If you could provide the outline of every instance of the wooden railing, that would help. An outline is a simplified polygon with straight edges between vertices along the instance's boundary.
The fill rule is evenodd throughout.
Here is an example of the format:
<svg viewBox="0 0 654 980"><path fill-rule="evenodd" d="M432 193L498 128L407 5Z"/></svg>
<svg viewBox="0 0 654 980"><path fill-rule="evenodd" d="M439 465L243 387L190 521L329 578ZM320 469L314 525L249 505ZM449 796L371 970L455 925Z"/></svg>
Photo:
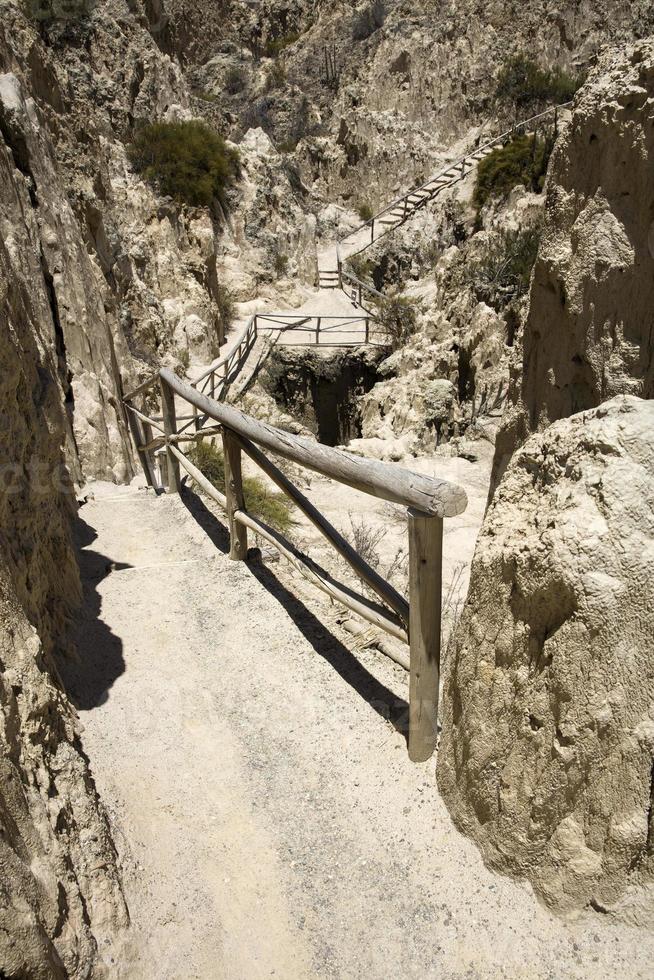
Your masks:
<svg viewBox="0 0 654 980"><path fill-rule="evenodd" d="M237 337L229 352L212 363L191 385L201 392L220 401L224 400L230 387L240 375L258 339L264 337L288 346L353 347L361 345L376 346L387 346L388 339L381 325L369 314L358 316L266 313L253 315ZM151 378L129 395L137 394L151 384ZM195 422L195 416L184 428L190 428Z"/></svg>
<svg viewBox="0 0 654 980"><path fill-rule="evenodd" d="M440 667L443 520L461 514L467 506L466 492L459 486L388 464L370 460L290 434L253 418L189 385L168 369L161 369L156 376L125 397L147 477L154 475L152 452L166 455L165 480L169 492L180 492L182 468L226 513L230 537L230 557L235 560L247 559L249 530L274 547L310 582L365 620L409 646L409 658L392 648L380 648L410 672L408 742L409 756L414 762L426 761L436 748ZM409 550L409 601L377 573L267 455L268 452L373 496L407 507ZM241 469L243 452L274 482L322 534L363 583L377 598L373 600L334 578L285 537L246 510ZM221 434L225 464L225 493L219 491L181 450L182 444ZM153 416L133 405L134 397L151 393L155 383L160 388L161 415ZM183 418L203 421L200 430L188 432L176 412L176 398L191 405L195 414ZM153 427L161 434L151 438Z"/></svg>
<svg viewBox="0 0 654 980"><path fill-rule="evenodd" d="M341 287L345 282L350 289L354 286L353 300L363 307L362 298L363 291L374 300L384 295L357 278L347 264L348 260L403 224L443 191L461 181L481 159L499 146L504 145L520 133L533 130L547 118L553 118L556 127L559 112L570 107L573 102L568 102L561 105L553 106L534 116L517 123L509 130L477 147L471 152L453 161L426 182L401 195L373 216L337 241L337 263ZM342 255L343 247L348 240L355 238L368 228L371 236L361 247L346 256ZM356 292L359 299L354 299Z"/></svg>

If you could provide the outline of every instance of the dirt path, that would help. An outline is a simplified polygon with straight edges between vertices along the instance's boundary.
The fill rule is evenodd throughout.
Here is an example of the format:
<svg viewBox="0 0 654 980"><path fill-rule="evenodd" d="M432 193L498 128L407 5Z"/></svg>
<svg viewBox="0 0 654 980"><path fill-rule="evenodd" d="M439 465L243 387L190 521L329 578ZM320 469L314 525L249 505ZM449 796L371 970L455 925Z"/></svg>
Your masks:
<svg viewBox="0 0 654 980"><path fill-rule="evenodd" d="M539 907L529 890L485 870L474 847L454 830L434 785L434 763L414 767L407 759L404 738L388 719L405 711L406 677L401 669L365 650L354 656L320 599L294 599L279 564L245 566L224 557L225 532L197 498L154 497L149 491L96 484L95 497L80 510L87 612L77 637L83 662L64 673L85 727L83 743L114 827L133 924L124 952L103 950L110 976L152 980L301 978L646 977L654 957L654 940L598 916L567 926Z"/></svg>

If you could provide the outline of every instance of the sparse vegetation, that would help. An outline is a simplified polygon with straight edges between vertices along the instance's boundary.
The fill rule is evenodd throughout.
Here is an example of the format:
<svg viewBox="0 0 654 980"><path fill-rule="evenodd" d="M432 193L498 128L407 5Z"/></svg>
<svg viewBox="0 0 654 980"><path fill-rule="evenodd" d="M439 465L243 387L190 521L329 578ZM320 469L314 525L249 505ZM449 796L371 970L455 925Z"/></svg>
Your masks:
<svg viewBox="0 0 654 980"><path fill-rule="evenodd" d="M290 32L277 38L269 39L266 43L264 49L265 56L271 58L276 58L284 50L296 42L301 35L297 32Z"/></svg>
<svg viewBox="0 0 654 980"><path fill-rule="evenodd" d="M348 258L347 265L356 278L363 282L368 282L372 279L372 274L375 264L373 260L364 256L363 254L356 254Z"/></svg>
<svg viewBox="0 0 654 980"><path fill-rule="evenodd" d="M266 76L265 89L268 92L283 88L286 82L286 70L282 60L274 60L268 67L266 71Z"/></svg>
<svg viewBox="0 0 654 980"><path fill-rule="evenodd" d="M240 93L246 89L248 80L244 69L238 66L232 66L227 72L225 76L224 83L225 91L230 95L235 95Z"/></svg>
<svg viewBox="0 0 654 980"><path fill-rule="evenodd" d="M380 301L378 308L378 321L382 330L387 336L392 349L396 350L404 346L417 329L417 318L419 310L418 304L407 296L395 295Z"/></svg>
<svg viewBox="0 0 654 980"><path fill-rule="evenodd" d="M198 207L209 207L215 199L223 202L225 192L239 174L239 159L237 151L227 147L224 140L204 123L196 120L170 123L162 122L147 125L140 130L130 148L130 157L135 168L164 195L169 195L179 202Z"/></svg>
<svg viewBox="0 0 654 980"><path fill-rule="evenodd" d="M442 648L446 650L450 639L459 620L465 603L464 574L466 566L464 562L456 562L453 566L450 578L444 589L442 603Z"/></svg>
<svg viewBox="0 0 654 980"><path fill-rule="evenodd" d="M288 267L289 259L287 255L276 251L274 258L274 269L276 277L280 278L286 274Z"/></svg>
<svg viewBox="0 0 654 980"><path fill-rule="evenodd" d="M215 299L218 309L222 336L225 336L232 325L237 313L235 297L231 290L226 286L222 284L218 284L215 291Z"/></svg>
<svg viewBox="0 0 654 980"><path fill-rule="evenodd" d="M24 0L24 9L27 16L34 22L47 26L57 23L69 24L82 21L89 16L94 5L93 0Z"/></svg>
<svg viewBox="0 0 654 980"><path fill-rule="evenodd" d="M384 0L370 0L363 8L356 11L354 17L352 27L352 38L356 41L361 41L366 39L383 26L386 16L386 8Z"/></svg>
<svg viewBox="0 0 654 980"><path fill-rule="evenodd" d="M262 480L254 477L244 477L243 486L246 510L282 532L286 532L291 527L291 505L285 496L269 490ZM202 441L189 452L189 458L201 471L206 478L218 489L223 492L225 488L225 470L223 452L212 442Z"/></svg>
<svg viewBox="0 0 654 980"><path fill-rule="evenodd" d="M542 190L553 145L552 137L541 138L534 134L518 136L506 145L498 148L488 155L478 166L474 194L474 202L479 213L489 199L505 197L516 185L521 184L535 192Z"/></svg>
<svg viewBox="0 0 654 980"><path fill-rule="evenodd" d="M571 100L583 80L583 75L572 75L560 68L544 69L526 54L521 53L508 59L504 64L499 76L495 95L500 99L510 101L517 107L524 107L536 104L560 104Z"/></svg>
<svg viewBox="0 0 654 980"><path fill-rule="evenodd" d="M358 214L362 221L366 222L371 220L373 216L373 210L370 204L366 202L362 202L358 204L356 209Z"/></svg>
<svg viewBox="0 0 654 980"><path fill-rule="evenodd" d="M177 363L175 367L175 372L179 377L184 378L190 365L190 354L188 348L179 348L173 353Z"/></svg>
<svg viewBox="0 0 654 980"><path fill-rule="evenodd" d="M499 311L505 307L512 301L526 294L529 288L531 273L535 262L542 233L541 222L515 231L503 231L489 241L483 254L478 261L467 263L463 271L461 283L470 287L478 300L487 303Z"/></svg>
<svg viewBox="0 0 654 980"><path fill-rule="evenodd" d="M343 535L359 554L374 570L379 572L387 581L392 582L397 579L397 584L402 592L406 592L408 585L408 553L404 547L399 547L388 564L383 565L380 554L380 545L388 533L387 525L376 527L363 518L357 519L350 512L349 517L350 528L343 531ZM367 591L374 595L372 590Z"/></svg>
<svg viewBox="0 0 654 980"><path fill-rule="evenodd" d="M269 133L273 130L274 124L271 114L274 104L273 99L269 96L263 96L248 103L245 107L241 117L241 123L244 130L258 128L262 128L264 132Z"/></svg>

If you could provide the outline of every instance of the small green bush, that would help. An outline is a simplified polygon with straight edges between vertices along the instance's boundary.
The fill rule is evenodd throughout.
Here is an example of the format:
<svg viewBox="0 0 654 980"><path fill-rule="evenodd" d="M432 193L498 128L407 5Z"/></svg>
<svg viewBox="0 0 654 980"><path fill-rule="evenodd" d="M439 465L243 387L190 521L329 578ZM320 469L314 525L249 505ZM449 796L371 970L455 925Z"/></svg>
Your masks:
<svg viewBox="0 0 654 980"><path fill-rule="evenodd" d="M355 254L347 259L347 266L356 278L363 282L367 282L371 279L373 270L375 268L375 264L373 260L364 256L363 254Z"/></svg>
<svg viewBox="0 0 654 980"><path fill-rule="evenodd" d="M201 101L213 104L218 104L220 101L220 96L205 90L195 89L192 93L194 97L200 99Z"/></svg>
<svg viewBox="0 0 654 980"><path fill-rule="evenodd" d="M378 322L387 336L391 346L394 351L404 346L417 329L417 317L419 310L417 303L409 298L401 295L395 295L380 301L378 308Z"/></svg>
<svg viewBox="0 0 654 980"><path fill-rule="evenodd" d="M236 301L233 292L226 286L222 284L218 284L215 291L215 299L218 309L221 327L222 336L225 337L232 325L237 315Z"/></svg>
<svg viewBox="0 0 654 980"><path fill-rule="evenodd" d="M137 134L129 150L131 160L136 169L162 193L190 206L207 207L216 199L223 201L224 192L233 183L239 172L239 159L236 151L227 147L223 139L203 122L194 120L170 123L162 122L146 125Z"/></svg>
<svg viewBox="0 0 654 980"><path fill-rule="evenodd" d="M246 510L281 532L286 532L291 525L291 505L287 498L281 494L269 491L266 485L259 479L246 476L243 480L243 486ZM222 493L225 489L225 470L223 452L211 442L202 441L188 453L189 458L200 470L207 479Z"/></svg>
<svg viewBox="0 0 654 980"><path fill-rule="evenodd" d="M224 85L226 92L230 95L235 95L241 93L247 86L247 75L243 68L236 66L232 66L226 73L224 81Z"/></svg>
<svg viewBox="0 0 654 980"><path fill-rule="evenodd" d="M553 143L550 139L542 139L534 135L524 135L517 137L505 146L499 147L482 160L478 166L473 200L479 212L490 198L500 198L506 196L516 185L521 184L538 193L543 187Z"/></svg>
<svg viewBox="0 0 654 980"><path fill-rule="evenodd" d="M183 378L185 377L190 365L190 354L188 348L177 348L174 352L174 356L178 362L175 368L175 373L179 376Z"/></svg>
<svg viewBox="0 0 654 980"><path fill-rule="evenodd" d="M516 107L523 107L538 103L547 103L560 104L571 100L583 80L583 75L573 76L560 68L543 69L532 59L523 53L507 59L499 75L496 90L496 97L513 102Z"/></svg>
<svg viewBox="0 0 654 980"><path fill-rule="evenodd" d="M288 269L289 259L287 255L276 251L274 258L274 268L277 278L280 278L285 275Z"/></svg>
<svg viewBox="0 0 654 980"><path fill-rule="evenodd" d="M286 70L282 61L275 60L269 66L266 71L265 91L268 92L283 88L286 82Z"/></svg>
<svg viewBox="0 0 654 980"><path fill-rule="evenodd" d="M94 0L24 0L23 5L26 14L32 21L47 26L57 23L71 24L82 21L89 17L94 7Z"/></svg>
<svg viewBox="0 0 654 980"><path fill-rule="evenodd" d="M357 207L357 212L362 221L368 222L372 219L373 215L373 210L369 203L365 202L360 202Z"/></svg>
<svg viewBox="0 0 654 980"><path fill-rule="evenodd" d="M529 288L532 270L535 263L542 234L542 224L539 222L516 231L504 231L489 241L483 253L477 260L466 265L461 278L461 284L471 287L478 301L486 302L499 312L515 299L525 295Z"/></svg>
<svg viewBox="0 0 654 980"><path fill-rule="evenodd" d="M286 48L295 43L300 37L300 33L290 32L278 38L268 40L265 45L264 50L265 57L275 58Z"/></svg>

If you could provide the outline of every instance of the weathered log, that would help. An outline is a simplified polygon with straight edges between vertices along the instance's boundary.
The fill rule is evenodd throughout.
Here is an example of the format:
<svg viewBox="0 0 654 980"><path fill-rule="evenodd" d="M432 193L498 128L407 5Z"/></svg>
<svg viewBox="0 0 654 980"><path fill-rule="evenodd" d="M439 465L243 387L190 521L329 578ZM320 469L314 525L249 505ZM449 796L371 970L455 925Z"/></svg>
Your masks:
<svg viewBox="0 0 654 980"><path fill-rule="evenodd" d="M170 444L168 448L178 461L191 477L212 499L216 500L225 511L227 511L227 501L225 495L219 491L189 459L174 445Z"/></svg>
<svg viewBox="0 0 654 980"><path fill-rule="evenodd" d="M300 465L374 496L411 507L431 516L452 517L462 513L467 505L467 497L462 487L445 481L415 473L398 466L361 458L344 450L324 446L309 439L291 434L248 416L232 406L212 401L181 380L171 370L163 368L160 373L162 379L176 392L207 415L245 439Z"/></svg>
<svg viewBox="0 0 654 980"><path fill-rule="evenodd" d="M439 518L430 517L410 509L408 516L409 534L410 615L410 661L409 758L416 763L430 759L436 746L439 690L441 617L443 521Z"/></svg>
<svg viewBox="0 0 654 980"><path fill-rule="evenodd" d="M367 583L388 606L393 609L404 623L408 625L409 615L409 608L405 599L380 575L366 562L350 544L285 475L251 442L234 434L233 438L241 447L313 523L362 580Z"/></svg>
<svg viewBox="0 0 654 980"><path fill-rule="evenodd" d="M355 592L345 585L332 578L328 573L300 551L279 533L255 517L243 511L237 511L234 516L236 521L251 529L271 544L306 578L321 590L353 612L377 627L382 629L403 642L408 643L407 634L399 618L390 613L380 605Z"/></svg>
<svg viewBox="0 0 654 980"><path fill-rule="evenodd" d="M222 437L224 456L225 491L230 540L230 552L229 557L233 560L245 560L247 556L247 531L244 525L237 523L234 516L237 511L245 511L245 506L241 467L241 448L238 441L229 430L223 429Z"/></svg>

